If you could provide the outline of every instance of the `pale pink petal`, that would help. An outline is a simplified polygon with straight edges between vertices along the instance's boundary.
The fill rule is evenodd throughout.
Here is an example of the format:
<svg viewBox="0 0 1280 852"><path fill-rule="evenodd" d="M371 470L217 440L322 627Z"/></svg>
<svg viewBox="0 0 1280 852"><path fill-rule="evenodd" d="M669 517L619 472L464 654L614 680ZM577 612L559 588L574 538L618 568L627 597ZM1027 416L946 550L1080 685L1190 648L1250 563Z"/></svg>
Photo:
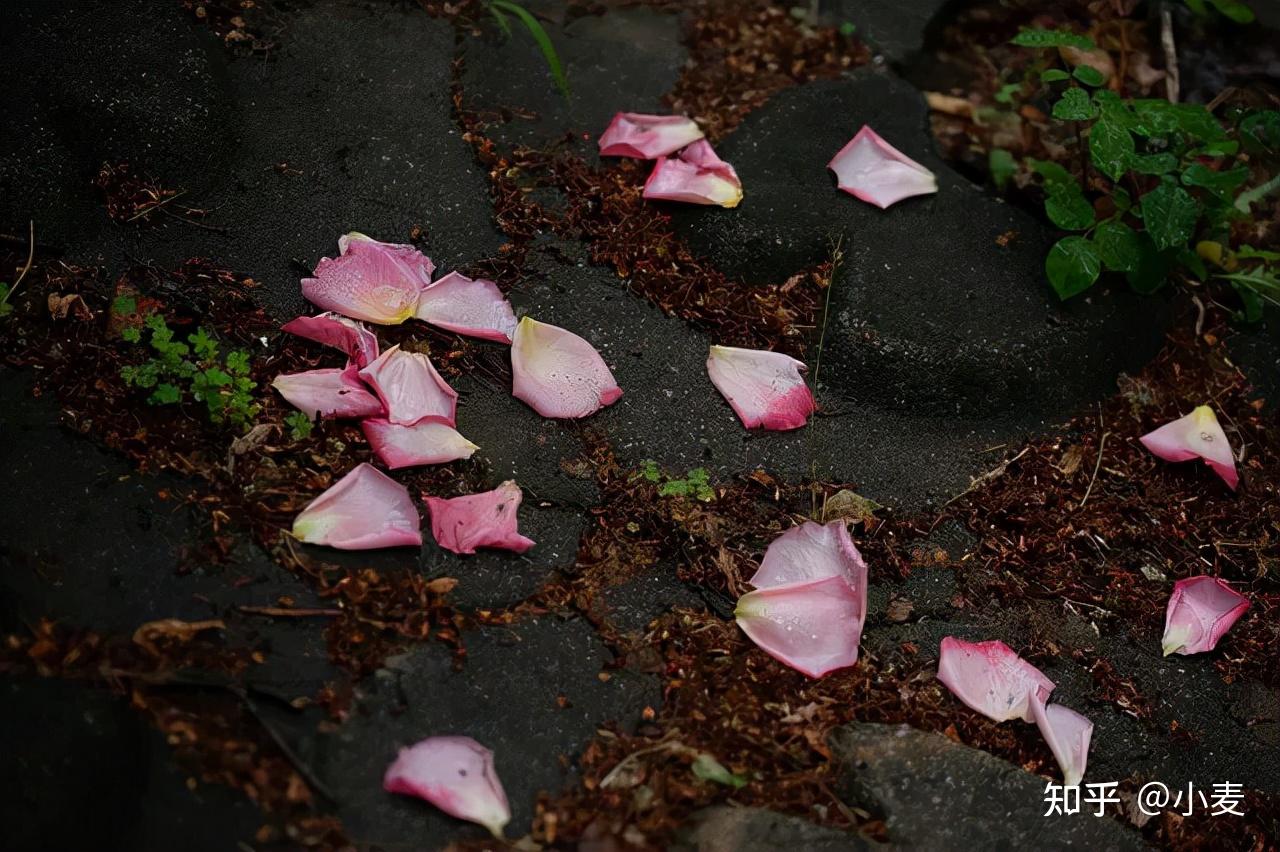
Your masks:
<svg viewBox="0 0 1280 852"><path fill-rule="evenodd" d="M469 737L459 736L436 736L424 740L411 747L402 749L385 774L383 783L385 791L420 797L452 816L479 824L489 829L496 838L502 839L504 826L512 819L507 797L495 770L492 752Z"/></svg>
<svg viewBox="0 0 1280 852"><path fill-rule="evenodd" d="M741 182L732 166L719 159L706 139L700 139L679 152L676 157L660 157L644 187L643 194L644 198L710 205L717 205L728 208L735 207L743 197Z"/></svg>
<svg viewBox="0 0 1280 852"><path fill-rule="evenodd" d="M301 541L347 550L355 550L399 546L421 546L420 516L407 489L367 463L362 463L309 504L294 520L292 534Z"/></svg>
<svg viewBox="0 0 1280 852"><path fill-rule="evenodd" d="M360 380L355 365L342 369L319 369L291 374L280 374L271 384L286 400L314 420L318 416L322 418L357 418L377 416L384 410L382 404L366 387Z"/></svg>
<svg viewBox="0 0 1280 852"><path fill-rule="evenodd" d="M753 642L772 657L812 678L817 678L832 670L855 664L866 610L865 593L860 595L842 575L823 579L783 585L749 592L738 599L735 615L738 625Z"/></svg>
<svg viewBox="0 0 1280 852"><path fill-rule="evenodd" d="M359 371L359 376L372 387L383 404L389 422L399 425L412 425L427 417L451 425L455 425L457 394L436 371L426 354L405 352L396 345L382 353L375 361Z"/></svg>
<svg viewBox="0 0 1280 852"><path fill-rule="evenodd" d="M325 313L312 317L300 316L282 326L283 331L344 351L356 366L362 368L379 356L379 345L376 335L360 323L335 313Z"/></svg>
<svg viewBox="0 0 1280 852"><path fill-rule="evenodd" d="M341 255L337 258L323 258L315 269L314 278L302 279L302 292L307 299L325 310L334 311L348 317L380 324L398 324L415 315L420 294L429 285L433 264L411 246L382 243L357 233L351 233L339 240Z"/></svg>
<svg viewBox="0 0 1280 852"><path fill-rule="evenodd" d="M427 418L411 426L397 425L385 419L364 419L361 427L375 454L390 470L419 465L438 464L469 458L478 448L447 424Z"/></svg>
<svg viewBox="0 0 1280 852"><path fill-rule="evenodd" d="M455 271L432 283L422 294L418 303L417 318L448 331L509 344L516 325L513 309L494 282L484 279L473 280Z"/></svg>
<svg viewBox="0 0 1280 852"><path fill-rule="evenodd" d="M607 129L598 141L601 156L616 156L643 159L655 159L678 150L703 137L703 133L692 120L682 116L660 116L620 112L615 115Z"/></svg>
<svg viewBox="0 0 1280 852"><path fill-rule="evenodd" d="M1172 653L1187 655L1211 651L1226 632L1249 609L1250 603L1245 596L1237 592L1221 579L1207 576L1198 576L1177 581L1167 606L1165 630L1162 640L1163 655L1167 656Z"/></svg>
<svg viewBox="0 0 1280 852"><path fill-rule="evenodd" d="M844 577L861 596L865 598L867 582L867 567L851 538L844 522L839 520L823 525L808 521L785 532L770 544L758 569L749 582L758 589L837 576Z"/></svg>
<svg viewBox="0 0 1280 852"><path fill-rule="evenodd" d="M517 511L522 499L521 489L514 481L508 480L492 491L448 499L423 495L429 511L434 538L441 547L459 554L474 554L476 547L493 547L523 553L534 545L533 541L519 534L517 530Z"/></svg>
<svg viewBox="0 0 1280 852"><path fill-rule="evenodd" d="M1078 786L1085 774L1093 724L1089 719L1069 708L1056 704L1047 705L1041 700L1030 701L1033 718L1055 757L1063 774L1063 785L1069 787Z"/></svg>
<svg viewBox="0 0 1280 852"><path fill-rule="evenodd" d="M1199 406L1187 415L1164 425L1140 438L1144 446L1155 455L1167 461L1179 462L1201 457L1234 491L1239 483L1234 456L1227 439L1212 409L1207 406Z"/></svg>
<svg viewBox="0 0 1280 852"><path fill-rule="evenodd" d="M837 153L827 167L836 173L838 187L864 201L885 208L907 197L937 192L937 182L932 172L894 148L865 124L848 144Z"/></svg>
<svg viewBox="0 0 1280 852"><path fill-rule="evenodd" d="M1006 645L998 640L974 643L946 636L941 642L938 678L964 704L998 722L1016 718L1033 721L1031 703L1045 701L1056 685L1035 667L1023 660Z"/></svg>
<svg viewBox="0 0 1280 852"><path fill-rule="evenodd" d="M816 408L813 397L799 372L807 368L803 363L782 353L712 345L707 362L708 374L712 382L725 398L747 428L761 427L768 430L788 430L802 427Z"/></svg>
<svg viewBox="0 0 1280 852"><path fill-rule="evenodd" d="M547 418L583 418L616 401L623 394L606 364L593 347L580 337L561 328L524 317L515 329L512 346L513 395Z"/></svg>

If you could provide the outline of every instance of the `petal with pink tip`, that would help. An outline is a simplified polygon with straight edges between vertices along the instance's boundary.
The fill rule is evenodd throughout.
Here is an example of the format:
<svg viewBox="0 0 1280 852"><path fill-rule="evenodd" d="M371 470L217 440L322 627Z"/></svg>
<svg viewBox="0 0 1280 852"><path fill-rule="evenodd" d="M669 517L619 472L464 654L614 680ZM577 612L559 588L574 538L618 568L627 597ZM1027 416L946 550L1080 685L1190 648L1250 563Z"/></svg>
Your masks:
<svg viewBox="0 0 1280 852"><path fill-rule="evenodd" d="M313 420L318 416L322 418L357 418L377 416L384 410L382 404L366 387L360 380L355 365L342 369L319 369L291 374L280 374L271 384L285 399Z"/></svg>
<svg viewBox="0 0 1280 852"><path fill-rule="evenodd" d="M864 125L848 144L837 153L827 167L836 173L838 187L860 199L883 209L908 197L936 193L938 188L936 178L932 172L893 147L868 126Z"/></svg>
<svg viewBox="0 0 1280 852"><path fill-rule="evenodd" d="M422 294L418 303L417 318L435 326L457 333L509 344L517 322L511 306L494 282L484 279L471 279L455 271L432 283Z"/></svg>
<svg viewBox="0 0 1280 852"><path fill-rule="evenodd" d="M732 166L719 159L706 139L700 139L671 157L659 158L644 187L643 194L644 198L708 205L717 205L728 208L735 207L743 197L741 182Z"/></svg>
<svg viewBox="0 0 1280 852"><path fill-rule="evenodd" d="M385 408L387 418L392 424L410 426L425 418L431 418L451 426L455 425L457 394L441 377L425 354L405 352L396 345L385 351L373 362L359 371L359 376L372 387Z"/></svg>
<svg viewBox="0 0 1280 852"><path fill-rule="evenodd" d="M612 374L597 351L582 338L561 328L524 317L516 328L512 342L513 395L527 404L544 417L559 418L583 418L616 401L622 394Z"/></svg>
<svg viewBox="0 0 1280 852"><path fill-rule="evenodd" d="M410 426L394 424L384 418L363 420L361 427L375 454L390 470L413 466L445 463L470 457L479 447L466 439L450 425L428 418Z"/></svg>
<svg viewBox="0 0 1280 852"><path fill-rule="evenodd" d="M1067 787L1078 786L1085 774L1093 724L1087 717L1059 704L1045 704L1042 700L1030 701L1033 718L1048 744L1063 774L1063 784Z"/></svg>
<svg viewBox="0 0 1280 852"><path fill-rule="evenodd" d="M802 362L780 353L758 350L712 345L707 362L708 374L712 382L729 403L746 427L781 431L800 428L817 408L813 398L800 373L806 367Z"/></svg>
<svg viewBox="0 0 1280 852"><path fill-rule="evenodd" d="M1249 609L1250 603L1245 596L1237 592L1221 579L1207 576L1198 576L1177 581L1167 606L1165 628L1162 640L1162 649L1165 656L1174 653L1186 655L1211 651L1226 632Z"/></svg>
<svg viewBox="0 0 1280 852"><path fill-rule="evenodd" d="M356 550L400 546L420 546L422 542L419 514L406 488L367 463L362 463L309 504L294 520L292 534L301 541L346 550Z"/></svg>
<svg viewBox="0 0 1280 852"><path fill-rule="evenodd" d="M1207 406L1199 406L1187 415L1164 425L1139 438L1143 445L1156 456L1167 461L1178 462L1201 458L1234 490L1239 483L1234 456L1227 439L1212 409Z"/></svg>
<svg viewBox="0 0 1280 852"><path fill-rule="evenodd" d="M378 337L361 323L331 312L312 317L300 316L282 326L283 331L344 351L356 366L362 368L379 356Z"/></svg>
<svg viewBox="0 0 1280 852"><path fill-rule="evenodd" d="M521 488L513 481L508 480L495 489L487 492L448 499L424 495L430 515L433 534L437 543L443 548L459 554L474 554L477 547L501 548L523 553L536 543L519 534L517 512L522 500Z"/></svg>
<svg viewBox="0 0 1280 852"><path fill-rule="evenodd" d="M356 319L381 324L398 324L415 315L420 294L429 284L434 265L412 246L383 243L353 232L339 240L341 255L337 258L323 258L317 266L313 278L302 279L302 291L305 298L324 309Z"/></svg>
<svg viewBox="0 0 1280 852"><path fill-rule="evenodd" d="M838 520L822 525L808 521L783 533L770 544L758 569L749 581L755 588L769 588L790 583L805 582L836 576L844 577L861 597L866 597L867 567L851 538L844 521Z"/></svg>
<svg viewBox="0 0 1280 852"><path fill-rule="evenodd" d="M383 784L387 792L411 795L421 798L454 817L479 824L489 829L496 839L503 838L503 828L512 819L507 797L495 769L492 752L467 736L436 736L421 741L411 747L402 749L385 774Z"/></svg>
<svg viewBox="0 0 1280 852"><path fill-rule="evenodd" d="M823 579L782 585L749 592L738 599L735 615L738 625L753 642L772 657L812 678L819 678L829 671L855 665L866 610L865 594L860 595L842 575Z"/></svg>
<svg viewBox="0 0 1280 852"><path fill-rule="evenodd" d="M703 137L703 133L692 120L682 116L661 116L620 112L615 115L607 129L598 140L600 156L616 156L643 159L654 159L674 152Z"/></svg>
<svg viewBox="0 0 1280 852"><path fill-rule="evenodd" d="M1033 721L1031 703L1045 701L1056 685L1035 667L1023 660L1006 645L998 640L974 643L946 636L941 642L938 678L955 696L972 709L998 722L1016 718Z"/></svg>

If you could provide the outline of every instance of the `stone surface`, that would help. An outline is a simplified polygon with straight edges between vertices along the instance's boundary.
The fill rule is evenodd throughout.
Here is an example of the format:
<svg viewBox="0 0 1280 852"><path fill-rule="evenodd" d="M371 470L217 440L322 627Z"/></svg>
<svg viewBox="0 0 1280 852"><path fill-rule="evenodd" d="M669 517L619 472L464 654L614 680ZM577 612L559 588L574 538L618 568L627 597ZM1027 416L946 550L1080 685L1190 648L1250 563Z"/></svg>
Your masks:
<svg viewBox="0 0 1280 852"><path fill-rule="evenodd" d="M678 852L770 852L781 849L802 849L808 852L855 852L859 850L885 849L889 847L856 834L815 825L799 818L786 816L757 808L719 806L704 810L694 816L681 841L674 849Z"/></svg>
<svg viewBox="0 0 1280 852"><path fill-rule="evenodd" d="M846 23L854 25L856 35L869 43L875 52L896 66L908 65L920 56L934 30L949 17L950 7L963 5L955 0L913 0L905 3L892 0L818 0L819 20L829 25L839 26Z"/></svg>

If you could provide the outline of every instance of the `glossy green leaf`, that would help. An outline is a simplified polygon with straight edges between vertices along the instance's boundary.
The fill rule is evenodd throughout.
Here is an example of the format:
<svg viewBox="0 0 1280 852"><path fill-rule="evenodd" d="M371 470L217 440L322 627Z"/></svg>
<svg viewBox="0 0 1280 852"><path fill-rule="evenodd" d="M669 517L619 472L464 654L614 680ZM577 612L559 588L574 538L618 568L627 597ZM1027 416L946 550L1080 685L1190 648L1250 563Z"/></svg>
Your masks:
<svg viewBox="0 0 1280 852"><path fill-rule="evenodd" d="M1086 120L1094 118L1098 115L1098 109L1083 88L1074 87L1066 90L1061 97L1054 105L1052 111L1053 117L1062 120Z"/></svg>
<svg viewBox="0 0 1280 852"><path fill-rule="evenodd" d="M989 154L989 168L994 184L998 189L1002 189L1017 171L1017 164L1011 153L1005 149L993 148Z"/></svg>
<svg viewBox="0 0 1280 852"><path fill-rule="evenodd" d="M1033 48L1044 48L1073 47L1083 50L1092 50L1095 46L1094 42L1086 36L1080 35L1063 30L1023 29L1011 40L1012 44Z"/></svg>
<svg viewBox="0 0 1280 852"><path fill-rule="evenodd" d="M1094 67L1086 65L1079 65L1074 68L1072 74L1079 82L1091 87L1098 87L1103 85L1106 81L1106 77Z"/></svg>
<svg viewBox="0 0 1280 852"><path fill-rule="evenodd" d="M1117 126L1104 117L1094 124L1090 132L1089 140L1090 156L1094 166L1113 181L1118 180L1128 169L1131 157L1136 153L1133 138L1128 130Z"/></svg>
<svg viewBox="0 0 1280 852"><path fill-rule="evenodd" d="M1087 238L1073 235L1061 239L1050 249L1045 262L1046 273L1052 286L1060 299L1067 299L1087 290L1096 282L1101 270L1101 261L1096 248Z"/></svg>
<svg viewBox="0 0 1280 852"><path fill-rule="evenodd" d="M1048 83L1064 81L1070 79L1071 75L1063 69L1052 68L1047 70L1042 73L1040 78L1043 83Z"/></svg>
<svg viewBox="0 0 1280 852"><path fill-rule="evenodd" d="M1171 178L1166 178L1160 185L1143 196L1141 203L1141 214L1147 230L1157 248L1161 250L1185 245L1194 233L1195 224L1199 214L1199 205L1185 190L1173 182Z"/></svg>
<svg viewBox="0 0 1280 852"><path fill-rule="evenodd" d="M1182 173L1182 184L1189 186L1201 187L1227 200L1249 178L1249 169L1243 166L1221 171L1215 171L1200 163L1194 163Z"/></svg>
<svg viewBox="0 0 1280 852"><path fill-rule="evenodd" d="M1094 232L1093 239L1103 266L1110 271L1127 272L1135 270L1141 261L1142 255L1142 244L1138 234L1128 225L1113 219L1100 224Z"/></svg>
<svg viewBox="0 0 1280 852"><path fill-rule="evenodd" d="M1093 225L1095 220L1094 208L1084 196L1078 185L1071 183L1055 184L1049 188L1045 203L1046 214L1053 223L1064 230L1084 230Z"/></svg>

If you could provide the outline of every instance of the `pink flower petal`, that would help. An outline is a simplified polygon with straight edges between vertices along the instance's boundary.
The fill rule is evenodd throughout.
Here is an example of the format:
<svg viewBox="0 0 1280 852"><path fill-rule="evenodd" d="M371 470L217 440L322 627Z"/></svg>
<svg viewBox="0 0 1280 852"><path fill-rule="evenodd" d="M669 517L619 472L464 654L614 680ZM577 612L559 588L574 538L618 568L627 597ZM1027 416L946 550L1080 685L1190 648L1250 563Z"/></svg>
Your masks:
<svg viewBox="0 0 1280 852"><path fill-rule="evenodd" d="M743 195L741 183L733 167L719 159L706 139L700 139L679 152L672 158L660 157L644 187L643 198L727 207L735 207L741 200Z"/></svg>
<svg viewBox="0 0 1280 852"><path fill-rule="evenodd" d="M469 458L479 447L466 439L450 425L427 418L411 426L396 425L385 419L364 419L361 427L375 454L390 470L419 465L438 464Z"/></svg>
<svg viewBox="0 0 1280 852"><path fill-rule="evenodd" d="M800 373L806 367L803 363L781 353L712 345L707 362L708 374L712 382L725 398L747 428L761 427L768 430L789 430L804 426L809 415L816 411L816 404Z"/></svg>
<svg viewBox="0 0 1280 852"><path fill-rule="evenodd" d="M439 736L426 739L411 747L402 749L385 774L383 783L385 791L420 797L452 816L485 826L500 840L503 835L503 828L512 819L507 797L495 770L492 752L469 737L459 736Z"/></svg>
<svg viewBox="0 0 1280 852"><path fill-rule="evenodd" d="M477 547L503 548L522 554L534 545L533 541L519 534L517 530L517 511L522 499L521 488L510 479L491 491L448 499L423 495L429 511L434 539L441 547L459 554L474 554Z"/></svg>
<svg viewBox="0 0 1280 852"><path fill-rule="evenodd" d="M860 595L842 575L823 579L782 585L749 592L738 599L735 615L738 625L753 642L772 657L812 678L817 678L832 670L855 665L866 610L865 593Z"/></svg>
<svg viewBox="0 0 1280 852"><path fill-rule="evenodd" d="M937 192L937 182L932 172L894 148L865 124L848 144L837 153L827 167L836 173L838 187L864 201L885 208L907 197Z"/></svg>
<svg viewBox="0 0 1280 852"><path fill-rule="evenodd" d="M337 259L323 258L315 269L314 278L302 279L302 292L306 298L323 309L336 312L352 318L380 324L399 324L415 314L420 293L428 286L433 268L432 262L411 246L382 243L354 232L341 238L339 242L341 254Z"/></svg>
<svg viewBox="0 0 1280 852"><path fill-rule="evenodd" d="M974 643L946 636L941 642L938 678L964 704L998 722L1016 718L1033 721L1031 703L1047 700L1055 685L1035 667L1023 660L1002 642L996 640Z"/></svg>
<svg viewBox="0 0 1280 852"><path fill-rule="evenodd" d="M372 387L384 405L387 419L393 424L409 426L429 417L451 426L455 425L457 394L436 371L429 358L425 354L405 352L396 345L382 353L375 361L359 371L359 376Z"/></svg>
<svg viewBox="0 0 1280 852"><path fill-rule="evenodd" d="M512 343L513 395L527 404L544 417L561 418L583 418L616 401L623 394L606 364L593 347L580 337L561 328L524 317L516 328Z"/></svg>
<svg viewBox="0 0 1280 852"><path fill-rule="evenodd" d="M620 112L615 115L610 124L598 141L600 155L652 159L672 153L703 137L703 133L692 120L682 116L660 116Z"/></svg>
<svg viewBox="0 0 1280 852"><path fill-rule="evenodd" d="M1179 462L1201 457L1234 491L1239 483L1234 456L1227 439L1212 409L1207 406L1199 406L1187 415L1164 425L1140 438L1143 445L1155 455L1167 461Z"/></svg>
<svg viewBox="0 0 1280 852"><path fill-rule="evenodd" d="M867 582L867 567L851 538L844 521L839 520L823 525L808 521L785 532L770 544L758 569L749 582L759 589L838 576L845 578L859 595L865 599Z"/></svg>
<svg viewBox="0 0 1280 852"><path fill-rule="evenodd" d="M456 272L452 272L433 283L422 294L418 303L416 318L449 331L509 344L517 322L511 307L494 282L484 279L473 280Z"/></svg>
<svg viewBox="0 0 1280 852"><path fill-rule="evenodd" d="M291 374L283 374L276 377L272 385L286 400L314 420L318 416L324 418L358 418L376 416L382 413L383 405L359 379L356 368L354 364L345 369L319 369Z"/></svg>
<svg viewBox="0 0 1280 852"><path fill-rule="evenodd" d="M1172 653L1187 655L1211 651L1226 632L1249 609L1250 603L1245 596L1237 592L1221 579L1207 576L1198 576L1177 581L1167 606L1165 628L1162 640L1163 655L1167 656Z"/></svg>
<svg viewBox="0 0 1280 852"><path fill-rule="evenodd" d="M1069 708L1056 704L1047 705L1041 700L1030 701L1033 718L1055 757L1063 774L1064 786L1071 787L1078 786L1085 774L1093 724L1089 719Z"/></svg>
<svg viewBox="0 0 1280 852"><path fill-rule="evenodd" d="M360 323L333 313L325 313L312 317L300 316L282 326L283 331L342 350L361 369L379 356L379 345L376 335Z"/></svg>
<svg viewBox="0 0 1280 852"><path fill-rule="evenodd" d="M314 500L295 518L292 530L294 536L304 542L348 550L421 545L420 518L407 489L367 463L362 463Z"/></svg>

